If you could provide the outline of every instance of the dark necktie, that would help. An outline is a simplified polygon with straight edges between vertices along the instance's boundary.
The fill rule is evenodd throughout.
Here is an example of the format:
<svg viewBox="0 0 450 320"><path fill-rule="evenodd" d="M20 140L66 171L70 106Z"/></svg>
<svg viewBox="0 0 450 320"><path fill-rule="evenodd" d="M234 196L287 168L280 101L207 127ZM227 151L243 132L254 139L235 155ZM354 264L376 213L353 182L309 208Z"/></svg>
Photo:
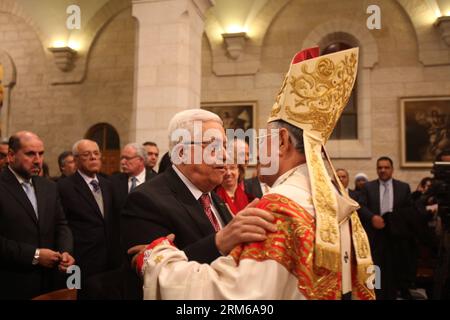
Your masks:
<svg viewBox="0 0 450 320"><path fill-rule="evenodd" d="M211 204L211 200L208 194L202 194L202 195L199 200L203 208L206 215L210 221L214 228L217 233L220 229L220 226L215 216L212 211Z"/></svg>
<svg viewBox="0 0 450 320"><path fill-rule="evenodd" d="M131 179L131 183L130 190L129 192L133 191L136 188L137 184L137 178L133 176Z"/></svg>
<svg viewBox="0 0 450 320"><path fill-rule="evenodd" d="M104 215L104 207L102 194L100 186L98 181L97 180L93 180L89 183L92 185L93 189L93 194L96 201L99 209L103 217Z"/></svg>
<svg viewBox="0 0 450 320"><path fill-rule="evenodd" d="M99 184L97 180L93 180L89 183L92 185L94 192L98 192L100 189L100 188Z"/></svg>

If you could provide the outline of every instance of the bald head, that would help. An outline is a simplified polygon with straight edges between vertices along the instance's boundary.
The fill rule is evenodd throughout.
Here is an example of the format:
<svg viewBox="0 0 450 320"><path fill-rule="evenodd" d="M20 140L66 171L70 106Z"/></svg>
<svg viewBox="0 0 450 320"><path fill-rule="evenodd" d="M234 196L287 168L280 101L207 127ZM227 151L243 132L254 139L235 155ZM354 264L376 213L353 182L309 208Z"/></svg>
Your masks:
<svg viewBox="0 0 450 320"><path fill-rule="evenodd" d="M38 140L42 142L42 141L38 135L32 132L28 131L19 131L11 136L8 143L10 149L16 152L21 148L22 143L27 142L31 140Z"/></svg>
<svg viewBox="0 0 450 320"><path fill-rule="evenodd" d="M27 131L19 131L11 136L8 143L9 147L8 158L8 163L15 172L23 177L23 178L28 179L33 176L37 176L42 169L44 149L44 145L41 139L34 133Z"/></svg>

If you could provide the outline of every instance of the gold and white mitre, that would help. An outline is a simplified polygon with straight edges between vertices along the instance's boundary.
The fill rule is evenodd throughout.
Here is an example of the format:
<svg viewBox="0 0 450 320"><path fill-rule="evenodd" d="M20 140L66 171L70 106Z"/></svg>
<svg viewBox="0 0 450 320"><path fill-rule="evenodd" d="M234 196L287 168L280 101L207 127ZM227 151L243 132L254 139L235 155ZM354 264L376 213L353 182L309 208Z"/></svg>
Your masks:
<svg viewBox="0 0 450 320"><path fill-rule="evenodd" d="M357 74L358 58L358 47L318 57L319 48L310 48L297 53L294 57L271 112L268 122L283 120L303 130L303 135L306 160L311 179L312 196L316 214L315 265L336 272L340 272L341 262L339 222L341 222L339 214L340 206L336 192L326 169L322 154L322 150L328 162L332 166L324 147L350 97ZM349 198L334 171L334 178L338 182L341 193L345 194L347 203L354 207L349 215L352 227L352 238L357 260L358 268L365 267L371 264L371 257L367 237L355 212L359 205Z"/></svg>

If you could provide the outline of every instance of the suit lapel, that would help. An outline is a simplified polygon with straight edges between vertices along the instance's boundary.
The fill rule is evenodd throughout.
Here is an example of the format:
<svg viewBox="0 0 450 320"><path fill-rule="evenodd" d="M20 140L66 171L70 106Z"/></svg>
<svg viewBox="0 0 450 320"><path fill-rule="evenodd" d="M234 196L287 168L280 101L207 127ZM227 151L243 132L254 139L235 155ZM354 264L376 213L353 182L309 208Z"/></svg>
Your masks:
<svg viewBox="0 0 450 320"><path fill-rule="evenodd" d="M98 181L99 179L99 183L102 193L103 202L104 210L104 217L105 219L109 218L109 215L111 210L110 205L111 201L111 195L106 185L106 180L99 176L97 176ZM95 197L94 200L95 202Z"/></svg>
<svg viewBox="0 0 450 320"><path fill-rule="evenodd" d="M120 188L121 195L125 195L125 199L127 194L128 196L128 177L127 175L123 173L119 178L120 184L119 188Z"/></svg>
<svg viewBox="0 0 450 320"><path fill-rule="evenodd" d="M215 192L211 192L211 195L215 206L218 211L221 218L224 223L224 225L226 225L232 220L232 216L225 204L219 197Z"/></svg>
<svg viewBox="0 0 450 320"><path fill-rule="evenodd" d="M25 210L28 215L36 224L38 223L36 215L33 207L25 192L20 184L14 175L9 169L5 169L1 176L4 183L5 188L20 204Z"/></svg>
<svg viewBox="0 0 450 320"><path fill-rule="evenodd" d="M169 185L171 189L175 194L176 197L187 212L188 214L198 227L203 236L209 235L215 232L215 231L212 225L199 202L195 199L191 192L183 182L178 176L174 170L170 167L164 173L169 181Z"/></svg>
<svg viewBox="0 0 450 320"><path fill-rule="evenodd" d="M41 230L43 230L42 227L46 226L46 219L47 217L45 211L46 213L46 196L42 179L39 177L34 177L33 180L33 185L35 190L38 208L38 218L39 216L38 222Z"/></svg>
<svg viewBox="0 0 450 320"><path fill-rule="evenodd" d="M147 181L156 176L156 173L154 171L147 169L146 168L146 172L145 181Z"/></svg>
<svg viewBox="0 0 450 320"><path fill-rule="evenodd" d="M93 194L91 190L84 179L83 178L77 171L75 174L68 178L73 179L76 191L80 193L82 197L84 197L92 208L94 209L99 216L103 219L103 217L98 206Z"/></svg>
<svg viewBox="0 0 450 320"><path fill-rule="evenodd" d="M378 214L380 214L381 207L380 198L380 193L379 188L380 190L380 185L379 180L376 180L374 184L373 185L373 193L375 197L374 201L375 205L375 212Z"/></svg>
<svg viewBox="0 0 450 320"><path fill-rule="evenodd" d="M397 181L398 180L393 179L392 181L393 189L393 212L395 207L396 208L398 207L399 199L400 192L399 191L399 185Z"/></svg>

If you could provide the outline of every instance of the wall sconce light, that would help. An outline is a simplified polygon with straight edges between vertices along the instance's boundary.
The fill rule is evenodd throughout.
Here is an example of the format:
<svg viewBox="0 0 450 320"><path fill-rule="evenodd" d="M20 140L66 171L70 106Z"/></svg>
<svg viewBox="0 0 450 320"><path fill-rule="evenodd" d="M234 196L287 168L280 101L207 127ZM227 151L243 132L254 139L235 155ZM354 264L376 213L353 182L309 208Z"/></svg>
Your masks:
<svg viewBox="0 0 450 320"><path fill-rule="evenodd" d="M441 35L442 40L449 46L450 46L450 16L442 16L438 18L437 19L435 25L438 29Z"/></svg>
<svg viewBox="0 0 450 320"><path fill-rule="evenodd" d="M231 58L235 60L238 59L242 52L244 48L246 39L248 39L247 33L245 32L239 32L235 33L226 33L222 34L222 36L225 42L226 47L228 54Z"/></svg>
<svg viewBox="0 0 450 320"><path fill-rule="evenodd" d="M52 47L48 48L49 51L53 53L55 61L55 62L58 68L64 72L68 71L73 67L73 63L77 53L77 51L67 46L63 47Z"/></svg>

